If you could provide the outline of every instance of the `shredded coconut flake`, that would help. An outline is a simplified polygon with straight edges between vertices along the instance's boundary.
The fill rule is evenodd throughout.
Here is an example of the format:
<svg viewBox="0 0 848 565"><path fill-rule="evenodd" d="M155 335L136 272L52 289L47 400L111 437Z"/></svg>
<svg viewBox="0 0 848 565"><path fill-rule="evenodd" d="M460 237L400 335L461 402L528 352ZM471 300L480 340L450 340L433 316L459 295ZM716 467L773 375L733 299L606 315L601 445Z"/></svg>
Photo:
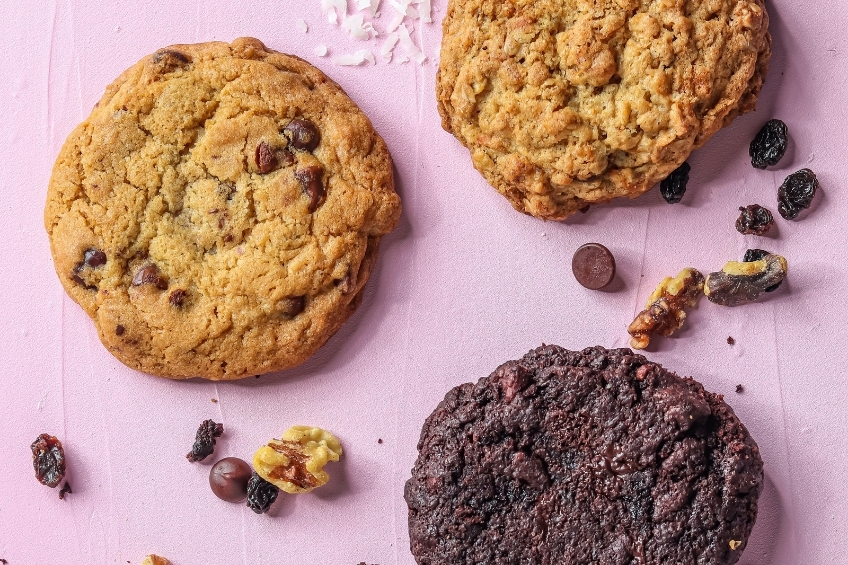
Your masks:
<svg viewBox="0 0 848 565"><path fill-rule="evenodd" d="M303 19L297 19L296 24L299 30L303 33L307 33L308 31L308 27L306 23Z"/></svg>
<svg viewBox="0 0 848 565"><path fill-rule="evenodd" d="M414 44L409 34L409 31L405 25L398 28L400 46L401 45L412 60L416 61L417 63L421 64L425 61L426 57Z"/></svg>
<svg viewBox="0 0 848 565"><path fill-rule="evenodd" d="M335 11L331 11L327 13L327 18L329 23L334 24L334 25L338 23L338 20L337 15Z"/></svg>
<svg viewBox="0 0 848 565"><path fill-rule="evenodd" d="M399 55L396 60L401 64L406 63L410 60L409 59L408 57L404 55Z"/></svg>
<svg viewBox="0 0 848 565"><path fill-rule="evenodd" d="M349 33L352 38L361 40L368 39L368 32L362 28L362 14L354 14L354 15L346 17L342 23L342 29Z"/></svg>
<svg viewBox="0 0 848 565"><path fill-rule="evenodd" d="M382 57L391 59L393 50L398 41L399 38L397 33L390 33L381 47L379 53Z"/></svg>
<svg viewBox="0 0 848 565"><path fill-rule="evenodd" d="M432 23L431 14L432 11L431 6L431 0L415 0L413 3L417 4L418 6L417 12L422 22L427 23Z"/></svg>
<svg viewBox="0 0 848 565"><path fill-rule="evenodd" d="M314 52L318 57L323 57L327 55L328 51L327 47L324 45L318 45L314 48Z"/></svg>
<svg viewBox="0 0 848 565"><path fill-rule="evenodd" d="M389 33L393 32L400 26L404 19L405 15L400 13L396 13L392 18L389 23L387 27L387 32Z"/></svg>
<svg viewBox="0 0 848 565"><path fill-rule="evenodd" d="M357 0L357 9L361 11L365 11L373 17L377 16L377 11L381 0Z"/></svg>
<svg viewBox="0 0 848 565"><path fill-rule="evenodd" d="M413 17L413 18L417 17L417 13L414 9L409 6L411 0L389 0L390 5L399 13L405 16Z"/></svg>
<svg viewBox="0 0 848 565"><path fill-rule="evenodd" d="M373 64L375 64L375 60L373 55L370 50L364 49L351 54L345 54L335 58L333 61L338 65L345 66L358 66L367 60Z"/></svg>

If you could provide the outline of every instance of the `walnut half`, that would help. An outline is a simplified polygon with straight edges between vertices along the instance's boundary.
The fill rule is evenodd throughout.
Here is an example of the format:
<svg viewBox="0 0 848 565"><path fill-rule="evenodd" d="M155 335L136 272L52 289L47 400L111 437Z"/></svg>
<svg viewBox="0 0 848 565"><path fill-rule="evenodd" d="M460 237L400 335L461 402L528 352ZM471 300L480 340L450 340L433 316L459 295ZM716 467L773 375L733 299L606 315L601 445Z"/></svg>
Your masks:
<svg viewBox="0 0 848 565"><path fill-rule="evenodd" d="M638 314L628 328L628 332L632 337L630 341L631 347L635 349L643 349L649 345L651 332L666 336L670 336L681 327L686 317L684 309L693 307L703 292L704 278L700 272L693 268L685 268L675 278L667 277L663 279L648 299L645 309Z"/></svg>
<svg viewBox="0 0 848 565"><path fill-rule="evenodd" d="M294 494L307 492L328 482L330 476L322 470L329 461L338 461L342 453L342 449L339 440L328 431L319 428L307 426L293 426L286 431L280 440L273 439L266 445L257 450L253 457L253 467L260 477L288 493Z"/></svg>

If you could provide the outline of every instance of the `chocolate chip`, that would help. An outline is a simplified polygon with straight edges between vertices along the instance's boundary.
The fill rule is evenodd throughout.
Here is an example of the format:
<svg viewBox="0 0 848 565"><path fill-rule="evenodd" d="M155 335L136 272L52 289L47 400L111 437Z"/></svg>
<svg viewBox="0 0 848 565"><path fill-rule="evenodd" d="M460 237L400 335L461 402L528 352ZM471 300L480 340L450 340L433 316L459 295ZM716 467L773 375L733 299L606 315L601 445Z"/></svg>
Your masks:
<svg viewBox="0 0 848 565"><path fill-rule="evenodd" d="M224 501L236 503L244 501L247 497L247 485L252 473L251 467L244 460L234 457L227 457L214 464L210 470L209 483L214 494Z"/></svg>
<svg viewBox="0 0 848 565"><path fill-rule="evenodd" d="M255 163L261 174L266 174L278 169L279 163L274 151L272 149L266 142L262 141L257 147L255 153Z"/></svg>
<svg viewBox="0 0 848 565"><path fill-rule="evenodd" d="M107 258L104 252L96 249L87 249L84 253L83 265L92 268L97 268L106 264Z"/></svg>
<svg viewBox="0 0 848 565"><path fill-rule="evenodd" d="M227 181L219 184L218 189L219 193L228 201L230 201L237 190L236 185L231 182Z"/></svg>
<svg viewBox="0 0 848 565"><path fill-rule="evenodd" d="M125 327L121 325L117 325L115 330L115 334L118 336L122 336L125 332Z"/></svg>
<svg viewBox="0 0 848 565"><path fill-rule="evenodd" d="M289 138L292 148L308 151L313 151L318 145L320 141L320 134L316 126L309 120L299 118L295 118L284 128L283 133Z"/></svg>
<svg viewBox="0 0 848 565"><path fill-rule="evenodd" d="M279 304L281 313L288 317L294 317L303 311L305 307L305 299L304 295L299 297L292 297L282 300Z"/></svg>
<svg viewBox="0 0 848 565"><path fill-rule="evenodd" d="M169 298L169 302L172 306L177 307L181 307L184 303L187 293L184 289L177 289L170 293Z"/></svg>
<svg viewBox="0 0 848 565"><path fill-rule="evenodd" d="M572 269L577 282L586 288L595 290L605 287L613 280L616 270L615 259L608 249L599 243L587 243L577 249L573 256L572 263Z"/></svg>
<svg viewBox="0 0 848 565"><path fill-rule="evenodd" d="M159 269L154 265L149 265L136 272L132 280L132 286L153 285L162 290L166 290L168 287L168 282L166 278L160 274Z"/></svg>
<svg viewBox="0 0 848 565"><path fill-rule="evenodd" d="M322 203L326 194L322 181L323 169L317 166L311 166L301 169L294 172L296 178L300 183L304 192L309 196L310 200L308 207L310 213L315 212Z"/></svg>

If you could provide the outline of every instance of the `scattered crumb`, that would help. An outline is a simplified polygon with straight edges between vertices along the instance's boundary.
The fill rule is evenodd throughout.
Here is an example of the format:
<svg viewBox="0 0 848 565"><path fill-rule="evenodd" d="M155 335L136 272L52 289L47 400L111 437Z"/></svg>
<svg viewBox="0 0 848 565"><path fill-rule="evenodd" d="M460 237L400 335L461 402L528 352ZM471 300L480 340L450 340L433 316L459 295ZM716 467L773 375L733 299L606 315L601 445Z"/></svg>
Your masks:
<svg viewBox="0 0 848 565"><path fill-rule="evenodd" d="M210 400L214 403L218 403L218 400L215 398L213 398Z"/></svg>
<svg viewBox="0 0 848 565"><path fill-rule="evenodd" d="M59 498L63 500L64 499L66 494L69 494L73 492L71 488L71 485L66 481L63 486L59 492Z"/></svg>
<svg viewBox="0 0 848 565"><path fill-rule="evenodd" d="M740 394L744 392L744 388L742 384L737 384L736 387L735 392L738 394Z"/></svg>
<svg viewBox="0 0 848 565"><path fill-rule="evenodd" d="M736 344L735 343L735 339L731 336L728 336L727 340L727 344L732 345Z"/></svg>
<svg viewBox="0 0 848 565"><path fill-rule="evenodd" d="M318 57L323 57L327 55L328 51L327 47L325 45L321 44L322 45L318 45L314 48L314 52Z"/></svg>
<svg viewBox="0 0 848 565"><path fill-rule="evenodd" d="M255 377L256 379L260 378L260 375L256 375Z"/></svg>
<svg viewBox="0 0 848 565"><path fill-rule="evenodd" d="M297 19L299 20L296 20L296 24L299 30L304 34L308 32L308 26L305 21L305 20L301 19Z"/></svg>
<svg viewBox="0 0 848 565"><path fill-rule="evenodd" d="M384 441L380 438L378 438L378 444L382 444L383 442Z"/></svg>
<svg viewBox="0 0 848 565"><path fill-rule="evenodd" d="M8 563L9 562L5 559L0 558L0 563L4 564L2 565L7 565Z"/></svg>

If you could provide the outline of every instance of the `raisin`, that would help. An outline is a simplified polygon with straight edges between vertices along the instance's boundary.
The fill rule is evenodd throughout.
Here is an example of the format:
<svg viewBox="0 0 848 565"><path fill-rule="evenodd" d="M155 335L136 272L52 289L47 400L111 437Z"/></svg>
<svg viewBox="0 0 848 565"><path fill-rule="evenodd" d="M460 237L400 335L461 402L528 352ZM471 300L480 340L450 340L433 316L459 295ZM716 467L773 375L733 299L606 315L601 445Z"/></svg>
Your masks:
<svg viewBox="0 0 848 565"><path fill-rule="evenodd" d="M215 438L220 437L223 433L223 424L216 423L210 419L202 422L197 431L195 440L191 452L186 455L187 459L191 462L196 462L201 461L213 453L216 441Z"/></svg>
<svg viewBox="0 0 848 565"><path fill-rule="evenodd" d="M739 207L740 215L735 224L737 231L743 234L763 235L769 231L774 224L774 220L773 216L769 210L757 204L753 204L746 207Z"/></svg>
<svg viewBox="0 0 848 565"><path fill-rule="evenodd" d="M61 442L56 437L45 434L41 434L31 445L33 464L37 479L44 485L54 488L61 482L65 475L65 457Z"/></svg>
<svg viewBox="0 0 848 565"><path fill-rule="evenodd" d="M247 487L247 506L257 514L266 513L277 497L279 492L279 488L264 479L254 472L248 482Z"/></svg>
<svg viewBox="0 0 848 565"><path fill-rule="evenodd" d="M749 153L753 167L760 169L765 169L769 166L776 165L785 154L787 147L788 133L786 124L780 120L776 119L772 119L767 122L759 131L750 144Z"/></svg>
<svg viewBox="0 0 848 565"><path fill-rule="evenodd" d="M769 252L761 249L748 249L745 254L743 258L743 262L752 262L757 261L762 259L766 256L770 254ZM772 292L778 288L782 284L782 280L776 284L768 287L763 290L766 292Z"/></svg>
<svg viewBox="0 0 848 565"><path fill-rule="evenodd" d="M809 169L804 168L788 176L780 187L778 193L778 210L782 217L788 220L795 219L803 209L809 208L811 204L819 185L816 175Z"/></svg>
<svg viewBox="0 0 848 565"><path fill-rule="evenodd" d="M668 177L661 181L660 187L662 196L666 202L670 204L679 203L685 194L691 168L687 162L685 162L672 172Z"/></svg>

